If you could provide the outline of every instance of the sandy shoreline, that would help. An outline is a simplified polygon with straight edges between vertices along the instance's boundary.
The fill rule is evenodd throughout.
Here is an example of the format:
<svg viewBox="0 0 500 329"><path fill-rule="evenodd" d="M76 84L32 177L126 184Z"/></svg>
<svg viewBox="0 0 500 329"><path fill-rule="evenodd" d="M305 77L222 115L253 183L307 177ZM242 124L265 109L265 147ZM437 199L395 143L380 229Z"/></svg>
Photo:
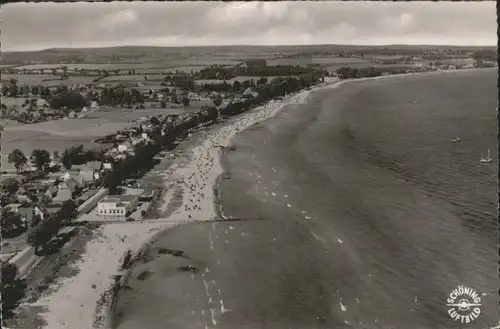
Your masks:
<svg viewBox="0 0 500 329"><path fill-rule="evenodd" d="M115 276L122 274L119 269L127 250L138 251L160 231L171 228L181 223L209 220L218 216L215 208L213 190L218 178L224 172L220 163L220 155L224 147L229 146L231 138L239 131L276 114L285 106L291 104L304 103L311 91L326 87L323 85L291 95L282 101L272 101L238 117L231 119L221 128L208 132L202 143L186 153L187 163L174 163L164 174L166 187L174 183L183 190L182 204L170 217L141 222L131 222L103 225L97 232L98 237L87 244L84 257L74 266L79 273L71 278L62 279L54 284L60 287L51 295L42 297L34 303L28 305L48 310L40 315L46 323L46 328L55 329L69 328L74 329L106 328L107 324L106 316L109 299L103 301L102 295L109 294L109 290L115 283ZM163 197L164 204L168 205L173 194L167 191Z"/></svg>
<svg viewBox="0 0 500 329"><path fill-rule="evenodd" d="M188 161L171 165L164 175L164 183L165 187L174 185L183 191L181 206L168 217L142 222L131 222L104 225L98 231L98 238L87 244L84 258L74 266L79 270L76 276L55 283L60 287L54 294L44 297L30 305L46 308L48 312L40 314L46 322L46 328L55 329L69 328L74 329L107 328L106 321L109 299L103 302L102 297L115 283L114 277L120 273L119 268L127 250L138 251L159 232L185 222L210 220L216 217L218 212L214 200L218 180L223 171L220 161L220 155L224 148L230 146L231 139L237 132L245 129L258 122L274 116L286 105L305 103L312 92L327 88L336 88L345 82L393 78L414 74L399 75L340 81L331 78L329 82L287 97L282 101L273 101L229 120L220 127L206 133L203 141L185 154ZM163 196L164 205L168 205L174 193L167 191ZM421 74L438 74L443 72L427 72Z"/></svg>

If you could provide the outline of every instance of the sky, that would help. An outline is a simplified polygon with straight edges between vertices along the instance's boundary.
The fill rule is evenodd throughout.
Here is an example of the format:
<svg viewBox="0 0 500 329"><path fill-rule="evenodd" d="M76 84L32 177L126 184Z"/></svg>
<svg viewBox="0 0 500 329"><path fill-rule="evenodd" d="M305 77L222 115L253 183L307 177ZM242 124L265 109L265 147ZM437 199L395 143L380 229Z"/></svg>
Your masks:
<svg viewBox="0 0 500 329"><path fill-rule="evenodd" d="M341 2L305 1L301 2L162 2L62 3L21 3L4 5L0 14L1 24L2 51L35 50L64 47L100 47L134 45L163 46L244 45L296 45L319 44L374 45L397 44L456 45L497 45L496 2Z"/></svg>

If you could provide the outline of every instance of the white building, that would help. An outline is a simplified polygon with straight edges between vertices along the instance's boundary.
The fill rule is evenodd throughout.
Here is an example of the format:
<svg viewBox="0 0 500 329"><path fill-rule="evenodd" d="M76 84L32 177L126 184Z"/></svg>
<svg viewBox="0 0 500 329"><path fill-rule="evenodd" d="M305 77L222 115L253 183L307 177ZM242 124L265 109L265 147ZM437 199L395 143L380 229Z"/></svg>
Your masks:
<svg viewBox="0 0 500 329"><path fill-rule="evenodd" d="M138 196L132 195L109 195L111 196L106 196L103 200L99 201L96 208L96 214L99 216L103 216L124 217L132 212L137 208L138 200Z"/></svg>

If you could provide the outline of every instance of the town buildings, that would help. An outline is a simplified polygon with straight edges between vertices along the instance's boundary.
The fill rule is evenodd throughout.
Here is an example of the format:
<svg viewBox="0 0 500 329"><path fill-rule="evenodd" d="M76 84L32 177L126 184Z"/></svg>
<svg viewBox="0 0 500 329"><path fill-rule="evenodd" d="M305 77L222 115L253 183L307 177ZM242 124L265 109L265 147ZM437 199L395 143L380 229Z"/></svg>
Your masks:
<svg viewBox="0 0 500 329"><path fill-rule="evenodd" d="M98 202L96 209L96 214L99 216L124 217L133 212L137 207L139 197L136 195L110 195Z"/></svg>

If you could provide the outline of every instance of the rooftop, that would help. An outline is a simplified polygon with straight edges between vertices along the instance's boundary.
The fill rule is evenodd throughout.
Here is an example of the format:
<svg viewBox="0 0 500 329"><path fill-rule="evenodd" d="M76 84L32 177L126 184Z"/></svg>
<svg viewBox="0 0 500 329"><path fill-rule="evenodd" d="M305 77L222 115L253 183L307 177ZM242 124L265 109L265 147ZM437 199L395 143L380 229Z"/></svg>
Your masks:
<svg viewBox="0 0 500 329"><path fill-rule="evenodd" d="M115 204L120 203L126 203L131 201L137 198L137 195L109 195L100 201L100 203L111 203Z"/></svg>
<svg viewBox="0 0 500 329"><path fill-rule="evenodd" d="M106 197L99 202L101 203L113 203L115 204L119 202L120 200L119 198L115 197Z"/></svg>

